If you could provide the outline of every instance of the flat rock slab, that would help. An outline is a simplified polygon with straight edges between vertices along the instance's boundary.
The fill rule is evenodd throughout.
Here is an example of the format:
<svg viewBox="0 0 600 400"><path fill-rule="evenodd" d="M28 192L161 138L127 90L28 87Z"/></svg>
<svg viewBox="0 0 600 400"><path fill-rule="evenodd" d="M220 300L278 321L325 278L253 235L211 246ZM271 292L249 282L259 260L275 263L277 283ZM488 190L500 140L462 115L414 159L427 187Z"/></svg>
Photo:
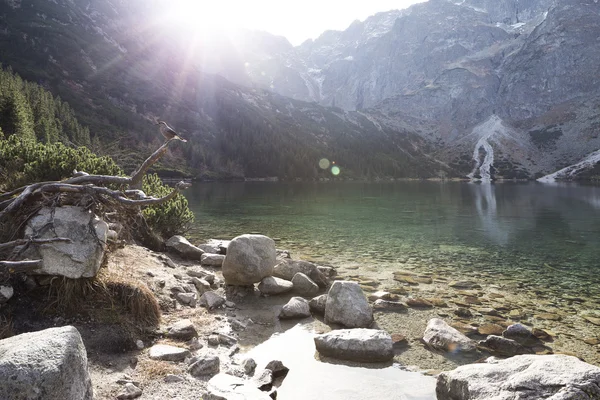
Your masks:
<svg viewBox="0 0 600 400"><path fill-rule="evenodd" d="M270 396L265 392L259 390L254 382L226 374L218 374L209 380L207 386L207 394L201 398L205 400L272 400Z"/></svg>
<svg viewBox="0 0 600 400"><path fill-rule="evenodd" d="M7 400L35 400L40 399L91 400L93 396L92 384L88 372L86 350L80 335L76 328L68 326L18 335L0 341L0 399Z"/></svg>
<svg viewBox="0 0 600 400"><path fill-rule="evenodd" d="M537 400L541 399L558 400L600 399L600 368L581 361L575 357L563 355L521 355L502 360L489 358L486 363L471 364L462 366L452 371L442 373L438 376L436 390L437 400Z"/></svg>
<svg viewBox="0 0 600 400"><path fill-rule="evenodd" d="M317 350L323 355L339 359L362 362L383 362L390 361L393 357L393 342L391 337L386 331L371 329L349 329L337 330L324 334L316 336L314 339Z"/></svg>
<svg viewBox="0 0 600 400"><path fill-rule="evenodd" d="M196 260L201 260L201 258L204 253L204 251L197 247L191 244L184 236L176 235L167 240L165 244L167 248L172 249L181 256L187 259Z"/></svg>
<svg viewBox="0 0 600 400"><path fill-rule="evenodd" d="M217 267L221 267L226 256L219 254L204 253L201 257L201 265L206 266Z"/></svg>
<svg viewBox="0 0 600 400"><path fill-rule="evenodd" d="M186 357L190 356L190 351L186 349L168 345L157 344L151 347L149 353L149 357L154 360L171 361L183 361Z"/></svg>
<svg viewBox="0 0 600 400"><path fill-rule="evenodd" d="M198 336L197 332L192 322L188 319L184 319L177 322L170 327L168 329L166 336L173 339L182 340L186 341Z"/></svg>

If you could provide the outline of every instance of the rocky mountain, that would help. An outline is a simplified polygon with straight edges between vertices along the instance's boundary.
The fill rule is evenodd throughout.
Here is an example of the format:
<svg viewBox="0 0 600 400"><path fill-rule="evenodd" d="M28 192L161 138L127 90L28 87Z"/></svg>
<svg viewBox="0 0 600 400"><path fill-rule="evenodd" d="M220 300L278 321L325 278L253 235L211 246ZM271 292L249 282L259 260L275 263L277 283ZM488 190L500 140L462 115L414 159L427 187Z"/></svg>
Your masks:
<svg viewBox="0 0 600 400"><path fill-rule="evenodd" d="M355 177L411 176L416 177L447 176L483 178L530 178L545 175L578 161L600 147L600 87L598 39L600 35L600 4L595 0L430 0L404 10L385 12L352 24L344 31L329 31L294 48L286 39L261 32L217 33L203 36L175 29L157 18L170 7L164 0L88 0L84 1L0 0L0 59L26 78L41 82L72 104L81 115L81 120L103 136L129 140L135 130L135 147L154 136L148 122L158 116L167 118L195 140L175 156L185 159L187 171L209 171L248 176L319 177L315 161L322 157L342 160ZM246 155L249 148L259 156Z"/></svg>

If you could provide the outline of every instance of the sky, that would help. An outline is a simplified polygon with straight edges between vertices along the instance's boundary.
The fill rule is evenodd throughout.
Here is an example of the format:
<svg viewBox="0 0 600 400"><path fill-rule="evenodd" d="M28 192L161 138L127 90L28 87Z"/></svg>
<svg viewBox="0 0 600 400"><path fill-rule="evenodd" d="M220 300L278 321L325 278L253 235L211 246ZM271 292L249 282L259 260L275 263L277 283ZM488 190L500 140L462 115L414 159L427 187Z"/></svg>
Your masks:
<svg viewBox="0 0 600 400"><path fill-rule="evenodd" d="M193 24L206 30L214 29L243 28L266 31L273 34L284 36L294 45L299 45L307 39L317 37L326 30L344 30L355 20L362 20L378 12L407 8L411 5L426 0L298 0L294 1L284 0L173 0L169 2L183 23Z"/></svg>

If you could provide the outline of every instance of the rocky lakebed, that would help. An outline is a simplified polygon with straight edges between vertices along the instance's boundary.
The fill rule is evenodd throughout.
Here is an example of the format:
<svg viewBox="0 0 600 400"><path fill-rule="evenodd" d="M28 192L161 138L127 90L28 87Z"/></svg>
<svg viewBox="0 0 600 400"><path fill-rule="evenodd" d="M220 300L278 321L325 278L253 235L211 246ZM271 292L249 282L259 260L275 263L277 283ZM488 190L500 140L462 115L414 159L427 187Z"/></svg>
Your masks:
<svg viewBox="0 0 600 400"><path fill-rule="evenodd" d="M179 235L166 242L168 252L155 252L140 246L122 243L107 253L101 269L139 283L155 296L162 315L158 328L136 331L126 330L84 312L68 316L37 312L45 300L32 301L24 291L15 296L11 287L2 287L2 307L11 306L13 336L0 341L0 398L5 399L269 399L455 399L600 399L600 369L599 300L575 297L550 299L514 285L479 275L456 276L439 268L417 266L418 260L407 258L403 268L384 274L375 268L358 270L357 265L326 265L295 259L288 251L276 249L275 241L263 235L242 235L230 240L212 240L194 245ZM44 279L37 275L29 285L44 286Z"/></svg>

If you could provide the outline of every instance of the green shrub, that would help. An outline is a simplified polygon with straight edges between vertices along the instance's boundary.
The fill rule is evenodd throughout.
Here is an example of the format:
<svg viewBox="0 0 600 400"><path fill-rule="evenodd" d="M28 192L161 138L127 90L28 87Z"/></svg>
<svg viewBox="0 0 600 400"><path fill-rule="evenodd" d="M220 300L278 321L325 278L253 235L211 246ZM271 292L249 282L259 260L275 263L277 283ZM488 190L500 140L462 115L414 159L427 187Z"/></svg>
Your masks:
<svg viewBox="0 0 600 400"><path fill-rule="evenodd" d="M83 171L91 174L106 175L124 175L122 169L109 157L99 157L85 147L73 148L65 146L61 143L43 144L30 139L21 139L16 134L5 140L0 139L0 190L9 190L35 182L48 181L58 181L73 176L73 170ZM180 194L170 201L157 205L145 208L143 213L150 227L157 233L166 238L176 234L184 233L193 219L193 213L189 210L187 200ZM162 183L156 174L144 176L143 189L148 196L162 197L170 193L172 189Z"/></svg>
<svg viewBox="0 0 600 400"><path fill-rule="evenodd" d="M188 205L187 199L183 195L178 194L171 200L162 204L148 207L143 210L144 217L155 232L159 234L164 238L168 238L174 235L184 233L189 229L189 225L193 222L194 216ZM144 177L143 184L143 190L148 196L161 197L168 195L172 189L164 185L157 174L149 174Z"/></svg>

